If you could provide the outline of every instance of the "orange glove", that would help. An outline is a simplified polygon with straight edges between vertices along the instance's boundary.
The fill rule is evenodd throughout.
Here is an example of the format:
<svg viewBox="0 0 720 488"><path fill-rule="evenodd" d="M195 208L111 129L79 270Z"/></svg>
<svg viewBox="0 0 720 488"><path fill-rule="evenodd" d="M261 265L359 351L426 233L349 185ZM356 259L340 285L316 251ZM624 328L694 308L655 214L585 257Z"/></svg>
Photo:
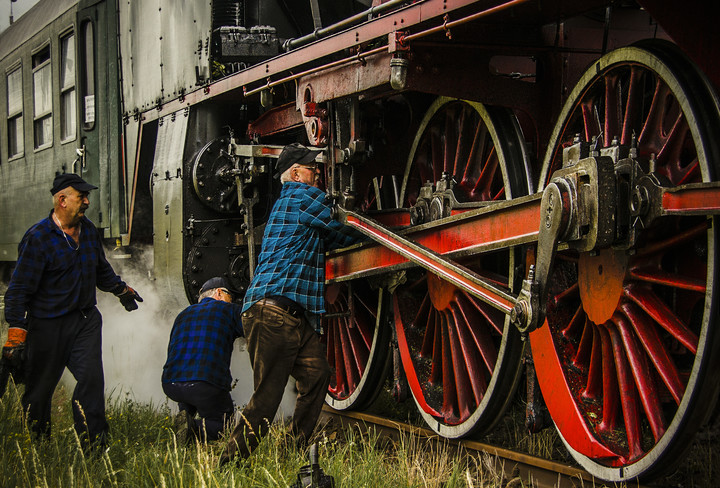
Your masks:
<svg viewBox="0 0 720 488"><path fill-rule="evenodd" d="M26 337L27 335L27 330L19 327L10 327L8 331L8 337L2 351L2 357L13 363L22 363L22 354L25 348Z"/></svg>

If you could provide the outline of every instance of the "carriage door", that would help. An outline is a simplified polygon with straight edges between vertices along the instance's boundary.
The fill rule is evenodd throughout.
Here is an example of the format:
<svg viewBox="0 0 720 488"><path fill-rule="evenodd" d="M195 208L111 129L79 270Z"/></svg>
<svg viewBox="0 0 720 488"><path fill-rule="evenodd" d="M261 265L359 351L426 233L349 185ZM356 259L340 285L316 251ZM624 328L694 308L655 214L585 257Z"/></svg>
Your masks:
<svg viewBox="0 0 720 488"><path fill-rule="evenodd" d="M99 228L103 228L105 238L118 237L127 230L127 212L125 195L124 160L121 132L120 89L117 48L117 22L114 2L89 0L80 2L78 12L79 104L79 150L82 169L75 170L99 187L98 194L93 198L90 217Z"/></svg>

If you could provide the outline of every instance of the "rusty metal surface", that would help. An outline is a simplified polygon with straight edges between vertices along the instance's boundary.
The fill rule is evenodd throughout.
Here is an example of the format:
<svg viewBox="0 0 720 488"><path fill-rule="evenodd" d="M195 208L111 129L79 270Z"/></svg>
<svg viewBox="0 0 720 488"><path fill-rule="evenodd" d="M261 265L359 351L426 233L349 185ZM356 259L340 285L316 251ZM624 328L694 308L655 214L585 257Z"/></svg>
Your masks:
<svg viewBox="0 0 720 488"><path fill-rule="evenodd" d="M219 95L237 90L252 90L269 84L272 80L285 76L290 71L297 73L311 66L322 64L322 60L331 55L356 46L365 46L377 39L384 41L389 33L402 29L419 28L430 22L435 22L431 29L436 29L443 24L443 15L453 15L455 23L464 16L476 16L481 12L507 4L512 4L514 8L492 14L492 18L500 22L507 22L508 18L517 23L531 23L535 25L545 16L568 16L587 11L607 3L603 1L584 2L579 7L576 2L555 2L549 5L543 3L542 7L535 1L514 0L510 2L501 2L461 0L446 0L442 2L428 0L423 2L418 2L329 37L294 50L217 81L171 102L167 109L173 111L185 106L189 106ZM158 115L150 112L145 117L153 118Z"/></svg>

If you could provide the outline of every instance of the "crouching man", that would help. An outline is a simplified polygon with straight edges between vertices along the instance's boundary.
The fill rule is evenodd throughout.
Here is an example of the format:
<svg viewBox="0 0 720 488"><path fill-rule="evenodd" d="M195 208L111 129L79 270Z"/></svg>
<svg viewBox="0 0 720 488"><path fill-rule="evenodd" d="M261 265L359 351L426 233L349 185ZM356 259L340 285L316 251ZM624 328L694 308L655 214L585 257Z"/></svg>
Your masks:
<svg viewBox="0 0 720 488"><path fill-rule="evenodd" d="M163 368L162 383L165 394L171 399L177 402L180 410L175 420L176 433L180 441L189 441L198 438L203 441L217 440L232 417L234 406L230 394L231 383L230 362L235 339L243 336L240 306L231 302L233 298L224 278L216 277L205 282L201 289L197 304L190 305L177 316L171 332L166 363ZM196 413L200 419L195 419Z"/></svg>

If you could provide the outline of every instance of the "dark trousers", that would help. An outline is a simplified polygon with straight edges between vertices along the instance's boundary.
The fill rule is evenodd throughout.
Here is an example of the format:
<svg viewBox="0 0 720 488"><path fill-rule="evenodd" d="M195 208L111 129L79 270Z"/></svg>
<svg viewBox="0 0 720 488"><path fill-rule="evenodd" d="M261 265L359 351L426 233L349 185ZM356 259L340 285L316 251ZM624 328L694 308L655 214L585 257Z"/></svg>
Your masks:
<svg viewBox="0 0 720 488"><path fill-rule="evenodd" d="M102 357L101 315L96 307L83 312L77 311L56 319L43 319L31 318L28 326L25 389L22 401L23 406L27 412L32 431L42 435L49 435L51 430L51 402L54 391L66 366L77 381L72 397L72 405L75 430L83 441L99 441L104 443L108 428L105 416L104 381Z"/></svg>
<svg viewBox="0 0 720 488"><path fill-rule="evenodd" d="M200 439L206 441L217 440L223 432L228 421L232 418L234 407L229 391L203 381L163 383L163 390L168 397L178 403L180 411L187 411L193 418L197 412L201 419L190 429L200 434Z"/></svg>
<svg viewBox="0 0 720 488"><path fill-rule="evenodd" d="M300 442L309 440L314 430L322 408L329 383L330 371L324 348L316 332L302 315L297 317L275 306L260 302L255 304L243 314L243 325L254 376L254 393L242 413L241 420L233 432L225 454L229 458L237 454L246 457L257 446L272 422L282 399L289 376L295 377L298 395L290 431L297 436Z"/></svg>

